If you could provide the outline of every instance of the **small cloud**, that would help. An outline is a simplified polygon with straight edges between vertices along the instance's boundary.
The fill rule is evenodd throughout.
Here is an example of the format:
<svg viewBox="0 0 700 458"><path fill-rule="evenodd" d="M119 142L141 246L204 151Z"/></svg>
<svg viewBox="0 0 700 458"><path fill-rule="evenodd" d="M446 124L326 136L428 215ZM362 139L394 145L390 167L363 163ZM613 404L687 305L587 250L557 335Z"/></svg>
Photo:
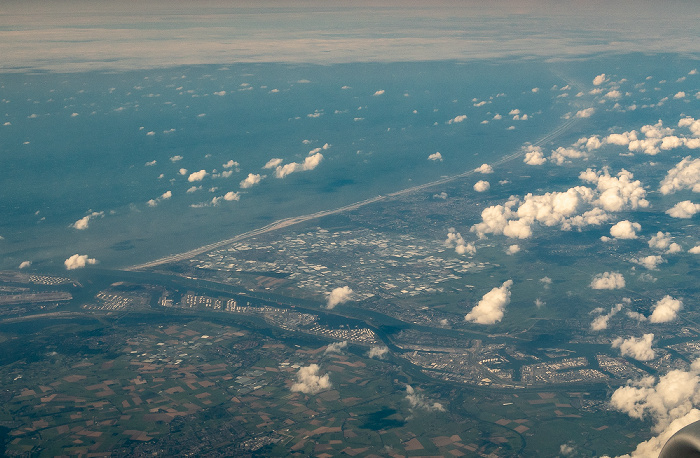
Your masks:
<svg viewBox="0 0 700 458"><path fill-rule="evenodd" d="M688 200L677 203L665 213L674 218L679 218L686 219L691 218L700 211L700 204L695 204Z"/></svg>
<svg viewBox="0 0 700 458"><path fill-rule="evenodd" d="M531 89L531 92L533 93L537 93L541 90L537 87L535 87Z"/></svg>
<svg viewBox="0 0 700 458"><path fill-rule="evenodd" d="M616 338L612 343L612 348L619 348L623 356L627 356L642 361L649 361L655 359L655 351L651 348L655 334L651 333L650 334L646 334L641 338L631 337L627 339L620 337Z"/></svg>
<svg viewBox="0 0 700 458"><path fill-rule="evenodd" d="M642 266L649 270L656 270L659 264L660 264L666 261L660 256L656 255L649 255L649 256L638 258L632 258L631 262Z"/></svg>
<svg viewBox="0 0 700 458"><path fill-rule="evenodd" d="M147 162L146 161L145 166L152 166L156 165L157 161L155 160L151 160L153 161Z"/></svg>
<svg viewBox="0 0 700 458"><path fill-rule="evenodd" d="M89 226L89 222L92 218L104 216L104 212L93 212L78 220L69 226L79 230L86 230Z"/></svg>
<svg viewBox="0 0 700 458"><path fill-rule="evenodd" d="M686 93L683 91L679 91L672 97L675 99L681 99L686 97Z"/></svg>
<svg viewBox="0 0 700 458"><path fill-rule="evenodd" d="M659 250L665 252L669 254L681 252L683 248L678 244L671 241L671 237L670 233L666 232L666 233L659 231L656 235L652 236L648 242L650 248Z"/></svg>
<svg viewBox="0 0 700 458"><path fill-rule="evenodd" d="M273 169L279 166L283 161L283 159L277 158L271 158L263 167L263 169Z"/></svg>
<svg viewBox="0 0 700 458"><path fill-rule="evenodd" d="M307 394L315 394L330 389L332 385L329 379L329 374L321 375L323 376L318 375L319 367L317 364L312 364L308 366L300 368L296 375L297 381L289 388L293 392L299 392Z"/></svg>
<svg viewBox="0 0 700 458"><path fill-rule="evenodd" d="M19 268L20 269L24 269L29 267L33 264L32 263L31 261L24 261L20 263Z"/></svg>
<svg viewBox="0 0 700 458"><path fill-rule="evenodd" d="M187 193L193 193L197 191L202 189L202 186L193 186L189 188L188 188L186 192Z"/></svg>
<svg viewBox="0 0 700 458"><path fill-rule="evenodd" d="M223 91L213 92L214 95L219 96L224 96L226 95L226 91L222 90Z"/></svg>
<svg viewBox="0 0 700 458"><path fill-rule="evenodd" d="M416 393L416 391L410 385L406 385L406 399L410 404L412 409L419 409L427 411L435 411L444 412L445 410L444 406L441 403L428 401L423 394Z"/></svg>
<svg viewBox="0 0 700 458"><path fill-rule="evenodd" d="M428 160L437 161L441 161L443 160L442 156L440 152L436 152L436 153L431 154L428 156Z"/></svg>
<svg viewBox="0 0 700 458"><path fill-rule="evenodd" d="M240 193L236 192L228 191L222 198L226 201L239 201L240 199Z"/></svg>
<svg viewBox="0 0 700 458"><path fill-rule="evenodd" d="M180 168L179 170L179 174L183 176L186 175L187 175L188 171L186 168Z"/></svg>
<svg viewBox="0 0 700 458"><path fill-rule="evenodd" d="M700 245L698 245L688 250L688 253L693 254L700 254Z"/></svg>
<svg viewBox="0 0 700 458"><path fill-rule="evenodd" d="M490 189L490 184L489 182L484 180L480 180L474 184L473 189L478 192L484 192Z"/></svg>
<svg viewBox="0 0 700 458"><path fill-rule="evenodd" d="M447 121L447 124L460 123L467 119L467 115L460 115Z"/></svg>
<svg viewBox="0 0 700 458"><path fill-rule="evenodd" d="M342 349L343 350L348 347L348 343L347 341L344 341L340 342L334 342L328 345L324 352L324 354L335 353L342 353Z"/></svg>
<svg viewBox="0 0 700 458"><path fill-rule="evenodd" d="M511 295L510 289L513 283L511 279L502 284L502 286L494 288L483 296L477 305L465 316L465 320L479 324L494 324L500 322L504 315L505 307L510 303Z"/></svg>
<svg viewBox="0 0 700 458"><path fill-rule="evenodd" d="M518 115L522 112L518 109L512 109L509 113L510 116L513 116Z"/></svg>
<svg viewBox="0 0 700 458"><path fill-rule="evenodd" d="M506 254L511 255L515 254L521 251L521 247L519 245L515 244L513 244L508 247L506 251Z"/></svg>
<svg viewBox="0 0 700 458"><path fill-rule="evenodd" d="M296 82L299 84L307 84L311 83L311 81L307 79L301 79Z"/></svg>
<svg viewBox="0 0 700 458"><path fill-rule="evenodd" d="M529 145L523 149L526 151L524 159L524 163L528 165L534 165L532 166L540 165L544 164L547 160L544 156L543 152L541 147Z"/></svg>
<svg viewBox="0 0 700 458"><path fill-rule="evenodd" d="M605 73L604 73L597 75L593 80L593 84L594 86L598 86L602 84L607 81L607 78Z"/></svg>
<svg viewBox="0 0 700 458"><path fill-rule="evenodd" d="M378 90L372 95L375 96L379 96L384 94L385 92L385 90Z"/></svg>
<svg viewBox="0 0 700 458"><path fill-rule="evenodd" d="M242 189L246 189L251 187L259 183L264 177L263 175L257 174L249 173L247 177L245 179L240 182L240 186Z"/></svg>
<svg viewBox="0 0 700 458"><path fill-rule="evenodd" d="M368 353L368 357L371 358L383 359L387 355L389 351L388 347L384 346L371 346L369 351Z"/></svg>
<svg viewBox="0 0 700 458"><path fill-rule="evenodd" d="M591 289L608 289L606 290L620 289L625 287L625 280L622 274L617 272L605 272L594 276L594 277L590 285Z"/></svg>
<svg viewBox="0 0 700 458"><path fill-rule="evenodd" d="M208 174L205 169L199 170L201 171L191 173L188 178L189 183L190 182L194 182L203 180Z"/></svg>
<svg viewBox="0 0 700 458"><path fill-rule="evenodd" d="M170 161L174 163L175 162L177 162L183 159L183 156L179 155L175 155L175 156L170 157Z"/></svg>
<svg viewBox="0 0 700 458"><path fill-rule="evenodd" d="M334 289L328 294L326 308L330 310L334 308L338 305L346 302L350 300L353 294L353 290L347 286L339 287Z"/></svg>
<svg viewBox="0 0 700 458"><path fill-rule="evenodd" d="M502 119L502 115L498 114L495 114L493 118L493 120L500 120Z"/></svg>
<svg viewBox="0 0 700 458"><path fill-rule="evenodd" d="M476 172L478 172L484 174L488 174L493 173L493 168L488 164L484 163L479 167L473 170Z"/></svg>
<svg viewBox="0 0 700 458"><path fill-rule="evenodd" d="M577 111L575 117L580 118L588 118L592 116L595 112L595 108L592 107Z"/></svg>
<svg viewBox="0 0 700 458"><path fill-rule="evenodd" d="M652 323L664 323L672 321L676 319L678 311L680 311L683 307L683 302L680 300L672 298L670 295L666 295L654 305L653 311L648 320Z"/></svg>
<svg viewBox="0 0 700 458"><path fill-rule="evenodd" d="M155 132L153 131L149 131L145 134L148 136L155 136Z"/></svg>
<svg viewBox="0 0 700 458"><path fill-rule="evenodd" d="M64 261L64 264L67 270L73 270L83 268L88 264L93 265L97 263L97 259L89 258L88 255L84 255L74 254Z"/></svg>
<svg viewBox="0 0 700 458"><path fill-rule="evenodd" d="M624 220L617 223L611 227L610 232L611 236L620 239L636 239L637 237L636 231L640 231L642 226L638 223L633 223L627 220Z"/></svg>
<svg viewBox="0 0 700 458"><path fill-rule="evenodd" d="M241 165L237 162L232 160L229 160L229 161L223 164L222 165L223 168L227 169L234 168L239 169L237 168Z"/></svg>

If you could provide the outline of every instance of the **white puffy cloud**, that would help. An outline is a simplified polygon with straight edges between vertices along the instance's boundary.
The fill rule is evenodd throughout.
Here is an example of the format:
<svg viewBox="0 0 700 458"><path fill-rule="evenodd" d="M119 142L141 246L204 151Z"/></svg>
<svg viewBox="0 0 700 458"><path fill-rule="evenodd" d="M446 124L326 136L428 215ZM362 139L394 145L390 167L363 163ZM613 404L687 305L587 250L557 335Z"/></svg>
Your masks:
<svg viewBox="0 0 700 458"><path fill-rule="evenodd" d="M484 192L490 189L490 184L489 182L484 180L479 180L481 181L478 181L474 184L473 189L478 192Z"/></svg>
<svg viewBox="0 0 700 458"><path fill-rule="evenodd" d="M667 175L660 183L659 191L665 195L671 194L679 190L690 189L694 192L700 192L700 158L692 160L690 156L687 156L672 169L668 171Z"/></svg>
<svg viewBox="0 0 700 458"><path fill-rule="evenodd" d="M279 158L272 158L262 167L265 169L273 169L279 166L283 161L283 159Z"/></svg>
<svg viewBox="0 0 700 458"><path fill-rule="evenodd" d="M67 270L72 270L76 269L83 268L87 265L97 264L97 259L89 258L88 255L84 255L74 254L64 261L64 264Z"/></svg>
<svg viewBox="0 0 700 458"><path fill-rule="evenodd" d="M240 165L238 162L231 160L230 160L223 164L222 163L222 167L226 169L235 168L237 169Z"/></svg>
<svg viewBox="0 0 700 458"><path fill-rule="evenodd" d="M315 153L305 158L304 162L300 164L295 162L283 165L278 165L275 170L275 177L279 178L283 178L292 173L303 171L307 171L315 169L320 163L323 159L323 155L320 153Z"/></svg>
<svg viewBox="0 0 700 458"><path fill-rule="evenodd" d="M460 123L467 119L467 115L459 115L447 121L447 124Z"/></svg>
<svg viewBox="0 0 700 458"><path fill-rule="evenodd" d="M343 341L341 342L334 342L328 345L326 349L324 350L324 354L335 353L342 353L342 349L343 350L348 347L348 343L347 341Z"/></svg>
<svg viewBox="0 0 700 458"><path fill-rule="evenodd" d="M700 420L700 410L696 409L700 401L700 362L695 360L688 371L678 370L673 370L658 378L650 376L634 381L629 381L627 385L619 388L613 394L610 401L611 407L628 415L632 418L643 420L651 419L654 425L652 431L656 434L652 438L639 444L633 452L625 457L632 458L658 457L661 450L670 437L682 428L693 422Z"/></svg>
<svg viewBox="0 0 700 458"><path fill-rule="evenodd" d="M624 220L617 223L611 227L610 232L611 236L620 239L636 239L637 237L636 231L641 231L641 224L634 222L634 223L627 220Z"/></svg>
<svg viewBox="0 0 700 458"><path fill-rule="evenodd" d="M385 92L385 90L378 90L372 95L375 96L379 96L384 94Z"/></svg>
<svg viewBox="0 0 700 458"><path fill-rule="evenodd" d="M321 375L323 376L318 375L319 371L319 367L316 363L300 368L296 376L297 382L293 384L290 389L293 392L300 392L308 394L315 394L330 389L332 385L329 379L329 374Z"/></svg>
<svg viewBox="0 0 700 458"><path fill-rule="evenodd" d="M488 164L485 163L480 166L473 171L478 172L484 174L489 174L493 173L493 168Z"/></svg>
<svg viewBox="0 0 700 458"><path fill-rule="evenodd" d="M700 204L695 204L688 200L678 203L665 212L670 216L676 218L691 218L700 211Z"/></svg>
<svg viewBox="0 0 700 458"><path fill-rule="evenodd" d="M627 339L619 337L612 341L612 348L619 348L623 356L627 356L642 361L648 361L655 358L655 351L651 348L655 334L649 333L640 338L631 337Z"/></svg>
<svg viewBox="0 0 700 458"><path fill-rule="evenodd" d="M678 243L672 242L671 238L670 233L666 233L659 231L656 235L652 236L648 242L649 247L655 249L665 252L669 254L681 252L682 248Z"/></svg>
<svg viewBox="0 0 700 458"><path fill-rule="evenodd" d="M649 207L649 203L645 198L647 193L639 180L633 180L633 174L624 169L615 176L611 176L607 167L597 173L590 168L580 174L579 178L585 181L596 184L597 189L600 193L595 203L599 205L607 211L614 212L629 208L633 209Z"/></svg>
<svg viewBox="0 0 700 458"><path fill-rule="evenodd" d="M172 197L172 193L171 191L167 191L155 199L150 199L147 203L148 206L153 207L157 206L162 200L166 200L171 198Z"/></svg>
<svg viewBox="0 0 700 458"><path fill-rule="evenodd" d="M493 324L501 321L503 317L505 308L510 303L511 293L510 289L513 283L513 280L507 280L502 286L494 288L483 296L477 305L465 316L465 320L479 324Z"/></svg>
<svg viewBox="0 0 700 458"><path fill-rule="evenodd" d="M202 189L202 186L192 186L186 190L186 193L193 193L197 191Z"/></svg>
<svg viewBox="0 0 700 458"><path fill-rule="evenodd" d="M523 149L526 151L524 159L524 163L528 165L540 165L544 164L547 160L544 156L541 147L537 146L529 145Z"/></svg>
<svg viewBox="0 0 700 458"><path fill-rule="evenodd" d="M387 355L389 351L388 347L384 346L371 346L368 355L369 358L373 358L382 359Z"/></svg>
<svg viewBox="0 0 700 458"><path fill-rule="evenodd" d="M170 157L170 161L174 163L175 162L177 162L183 159L183 156L179 155L175 155L175 156Z"/></svg>
<svg viewBox="0 0 700 458"><path fill-rule="evenodd" d="M70 226L78 230L84 230L88 229L89 225L89 221L93 218L98 217L102 217L104 214L104 212L92 212L91 214L87 215L71 224Z"/></svg>
<svg viewBox="0 0 700 458"><path fill-rule="evenodd" d="M695 254L700 254L700 245L698 245L688 250L688 253Z"/></svg>
<svg viewBox="0 0 700 458"><path fill-rule="evenodd" d="M240 183L240 187L244 189L250 188L256 184L260 183L260 182L264 177L263 175L257 174L249 173L247 177L243 180Z"/></svg>
<svg viewBox="0 0 700 458"><path fill-rule="evenodd" d="M236 201L240 200L240 194L237 192L228 191L223 197L224 200L227 201Z"/></svg>
<svg viewBox="0 0 700 458"><path fill-rule="evenodd" d="M440 152L436 152L436 153L431 154L428 156L428 160L437 161L441 161L443 160L442 156Z"/></svg>
<svg viewBox="0 0 700 458"><path fill-rule="evenodd" d="M620 289L625 287L625 280L622 274L617 272L605 272L600 274L595 275L590 285L591 289L608 289L606 290Z"/></svg>
<svg viewBox="0 0 700 458"><path fill-rule="evenodd" d="M518 109L511 109L509 113L510 116L518 115L520 114L520 110Z"/></svg>
<svg viewBox="0 0 700 458"><path fill-rule="evenodd" d="M637 258L632 258L631 262L638 264L644 267L649 270L656 270L659 264L660 264L666 261L660 256L656 255L649 255L649 256Z"/></svg>
<svg viewBox="0 0 700 458"><path fill-rule="evenodd" d="M431 402L427 400L423 394L416 393L416 391L410 385L406 385L406 400L408 400L410 404L412 409L419 409L429 411L437 411L444 412L445 410L443 405L437 402Z"/></svg>
<svg viewBox="0 0 700 458"><path fill-rule="evenodd" d="M153 161L146 162L145 165L146 166L152 166L156 165L157 161L155 160L151 160Z"/></svg>
<svg viewBox="0 0 700 458"><path fill-rule="evenodd" d="M346 302L350 300L353 294L353 290L347 286L339 287L334 289L328 294L326 308L331 309L338 305Z"/></svg>
<svg viewBox="0 0 700 458"><path fill-rule="evenodd" d="M680 119L678 123L678 127L687 127L690 131L692 135L696 137L700 137L700 119L697 120L689 116Z"/></svg>
<svg viewBox="0 0 700 458"><path fill-rule="evenodd" d="M624 307L624 303L619 303L614 306L610 309L609 313L600 315L595 318L591 323L590 327L592 331L597 331L604 330L608 328L609 319L614 316L621 311ZM596 309L595 312L602 313L602 309Z"/></svg>
<svg viewBox="0 0 700 458"><path fill-rule="evenodd" d="M673 98L676 99L681 99L686 97L686 93L684 91L680 91L675 94L674 94Z"/></svg>
<svg viewBox="0 0 700 458"><path fill-rule="evenodd" d="M191 173L188 178L188 182L193 182L202 181L208 174L205 169L199 170L201 171Z"/></svg>
<svg viewBox="0 0 700 458"><path fill-rule="evenodd" d="M605 73L601 73L603 74L600 74L595 77L592 82L594 86L598 86L606 82L607 80L606 74Z"/></svg>
<svg viewBox="0 0 700 458"><path fill-rule="evenodd" d="M179 170L179 174L183 176L186 175L187 175L188 171L186 168L180 168Z"/></svg>
<svg viewBox="0 0 700 458"><path fill-rule="evenodd" d="M448 231L447 238L444 243L446 247L450 248L454 247L457 254L467 254L472 255L476 253L476 249L473 243L467 243L461 235L460 233L456 232L455 228L449 228Z"/></svg>
<svg viewBox="0 0 700 458"><path fill-rule="evenodd" d="M32 262L30 261L24 261L20 263L19 268L20 269L22 269L30 267L32 264Z"/></svg>
<svg viewBox="0 0 700 458"><path fill-rule="evenodd" d="M595 112L595 108L591 107L577 111L575 115L576 118L588 118L592 116Z"/></svg>
<svg viewBox="0 0 700 458"><path fill-rule="evenodd" d="M553 150L550 156L550 161L558 165L561 165L565 163L570 162L568 159L573 159L584 158L588 156L584 151L573 148L569 148L559 147L555 150Z"/></svg>
<svg viewBox="0 0 700 458"><path fill-rule="evenodd" d="M651 315L648 320L652 323L664 323L672 321L677 317L677 313L683 308L683 302L680 300L672 298L670 295L666 295L655 304Z"/></svg>
<svg viewBox="0 0 700 458"><path fill-rule="evenodd" d="M519 245L515 244L508 246L508 248L506 250L506 254L511 255L515 254L521 251L521 247Z"/></svg>

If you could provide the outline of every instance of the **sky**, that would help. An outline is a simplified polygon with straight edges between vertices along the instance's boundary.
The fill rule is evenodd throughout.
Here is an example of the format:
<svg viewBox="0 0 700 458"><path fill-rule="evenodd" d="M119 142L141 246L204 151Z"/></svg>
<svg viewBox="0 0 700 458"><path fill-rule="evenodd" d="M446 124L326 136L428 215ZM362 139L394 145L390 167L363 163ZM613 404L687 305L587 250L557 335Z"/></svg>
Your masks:
<svg viewBox="0 0 700 458"><path fill-rule="evenodd" d="M259 62L320 63L458 60L510 57L544 57L554 59L567 59L601 53L650 52L700 52L700 42L694 35L700 4L690 1L660 2L601 2L499 1L491 2L457 1L418 2L402 1L365 2L275 1L260 2L222 1L187 2L172 1L130 1L114 2L87 0L42 2L9 0L0 4L0 71L23 71L30 69L71 72L101 69L121 70L230 62Z"/></svg>

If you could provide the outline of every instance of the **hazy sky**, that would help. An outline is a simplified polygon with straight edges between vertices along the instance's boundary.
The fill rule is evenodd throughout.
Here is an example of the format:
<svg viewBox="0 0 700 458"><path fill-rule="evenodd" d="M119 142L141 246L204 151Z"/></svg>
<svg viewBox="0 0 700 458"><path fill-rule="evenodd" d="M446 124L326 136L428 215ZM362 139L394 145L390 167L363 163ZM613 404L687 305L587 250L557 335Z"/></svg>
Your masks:
<svg viewBox="0 0 700 458"><path fill-rule="evenodd" d="M275 2L71 1L9 1L0 4L0 71L34 68L62 71L143 68L190 64L248 62L299 62L322 63L366 61L463 60L488 57L523 56L567 58L604 52L700 52L700 43L697 20L700 15L700 2L616 2L613 6L601 1L574 2L515 1L491 2L461 1L425 2L361 2L279 1Z"/></svg>

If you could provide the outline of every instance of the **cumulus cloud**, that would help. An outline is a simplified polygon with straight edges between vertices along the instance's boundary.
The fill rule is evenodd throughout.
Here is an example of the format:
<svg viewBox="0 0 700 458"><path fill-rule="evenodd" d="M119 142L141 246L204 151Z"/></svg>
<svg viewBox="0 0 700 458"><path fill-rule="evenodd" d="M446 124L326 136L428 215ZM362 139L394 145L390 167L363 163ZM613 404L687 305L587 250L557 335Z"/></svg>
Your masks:
<svg viewBox="0 0 700 458"><path fill-rule="evenodd" d="M519 245L515 244L511 245L506 249L506 254L511 255L515 254L521 251L521 247Z"/></svg>
<svg viewBox="0 0 700 458"><path fill-rule="evenodd" d="M672 97L675 99L681 99L686 97L686 93L683 91L679 91Z"/></svg>
<svg viewBox="0 0 700 458"><path fill-rule="evenodd" d="M331 309L338 305L346 302L350 300L353 294L353 290L347 286L339 287L334 289L328 294L326 308Z"/></svg>
<svg viewBox="0 0 700 458"><path fill-rule="evenodd" d="M641 224L634 222L634 223L627 220L624 220L617 223L611 227L610 232L611 236L620 239L636 239L637 237L636 231L641 231Z"/></svg>
<svg viewBox="0 0 700 458"><path fill-rule="evenodd" d="M329 379L329 374L321 375L323 376L318 375L319 371L319 366L316 364L312 364L308 366L300 368L296 376L297 382L292 385L290 389L293 392L299 392L309 394L315 394L330 389L332 385Z"/></svg>
<svg viewBox="0 0 700 458"><path fill-rule="evenodd" d="M640 338L631 337L627 339L619 337L612 341L612 348L619 348L623 356L627 356L642 361L647 361L655 359L655 351L651 348L655 334L649 333Z"/></svg>
<svg viewBox="0 0 700 458"><path fill-rule="evenodd" d="M578 176L584 181L596 184L596 188L600 193L595 203L599 205L607 211L616 212L627 208L636 209L640 207L645 208L649 206L649 202L645 198L647 193L639 180L633 180L633 174L624 169L615 176L611 176L607 167L602 170L597 172L589 168Z"/></svg>
<svg viewBox="0 0 700 458"><path fill-rule="evenodd" d="M643 420L651 419L655 436L647 441L640 443L632 453L626 456L632 458L639 458L656 457L670 437L682 428L693 422L700 420L700 411L696 407L700 402L700 363L696 360L688 371L678 370L673 370L658 378L649 376L636 381L629 381L627 385L617 389L611 397L610 404L612 408L627 414L632 418Z"/></svg>
<svg viewBox="0 0 700 458"><path fill-rule="evenodd" d="M412 409L419 409L429 411L437 411L444 412L445 410L443 405L437 402L431 402L427 400L423 394L418 394L411 385L406 385L406 400L408 400L410 404Z"/></svg>
<svg viewBox="0 0 700 458"><path fill-rule="evenodd" d="M428 156L428 160L437 161L441 161L443 160L442 156L440 152L436 152L436 153L431 154Z"/></svg>
<svg viewBox="0 0 700 458"><path fill-rule="evenodd" d="M145 165L146 166L152 166L156 165L157 161L155 160L151 160L153 161L146 162Z"/></svg>
<svg viewBox="0 0 700 458"><path fill-rule="evenodd" d="M447 121L447 124L460 123L467 119L467 115L459 115Z"/></svg>
<svg viewBox="0 0 700 458"><path fill-rule="evenodd" d="M175 155L175 156L170 157L170 161L174 163L175 162L177 162L183 159L183 156L179 155Z"/></svg>
<svg viewBox="0 0 700 458"><path fill-rule="evenodd" d="M222 167L226 169L234 168L239 169L237 168L241 165L237 162L232 160L230 160L223 164L222 163Z"/></svg>
<svg viewBox="0 0 700 458"><path fill-rule="evenodd" d="M575 115L576 118L588 118L592 116L595 112L595 108L591 107L577 111Z"/></svg>
<svg viewBox="0 0 700 458"><path fill-rule="evenodd" d="M265 169L273 169L279 166L283 161L283 159L279 158L272 158L262 167Z"/></svg>
<svg viewBox="0 0 700 458"><path fill-rule="evenodd" d="M385 90L378 90L372 95L375 96L379 96L384 94L385 92Z"/></svg>
<svg viewBox="0 0 700 458"><path fill-rule="evenodd" d="M501 321L504 315L505 307L510 303L511 295L510 289L513 283L513 280L507 280L502 286L494 288L483 296L477 305L465 316L465 320L479 324L493 324Z"/></svg>
<svg viewBox="0 0 700 458"><path fill-rule="evenodd" d="M490 184L489 182L484 180L479 180L481 181L478 181L474 184L473 189L478 192L484 192L490 189Z"/></svg>
<svg viewBox="0 0 700 458"><path fill-rule="evenodd" d="M618 313L623 309L625 304L619 303L614 306L610 309L609 313L605 314L601 314L594 319L591 323L590 327L592 331L597 331L604 330L608 328L609 319L614 316ZM598 309L595 311L599 312L602 310Z"/></svg>
<svg viewBox="0 0 700 458"><path fill-rule="evenodd" d="M473 170L477 172L484 174L489 174L493 173L493 168L488 164L484 163L479 167Z"/></svg>
<svg viewBox="0 0 700 458"><path fill-rule="evenodd" d="M240 187L244 189L250 188L251 187L259 183L264 177L263 175L257 174L249 173L247 177L243 180L240 183Z"/></svg>
<svg viewBox="0 0 700 458"><path fill-rule="evenodd" d="M656 255L649 255L649 256L637 258L632 258L631 262L642 266L649 270L656 270L659 264L660 264L666 261L660 256Z"/></svg>
<svg viewBox="0 0 700 458"><path fill-rule="evenodd" d="M320 163L323 159L323 155L320 153L316 153L308 157L307 156L302 164L294 162L288 164L282 165L277 166L275 170L275 177L279 178L283 178L292 173L303 171L309 171L315 169Z"/></svg>
<svg viewBox="0 0 700 458"><path fill-rule="evenodd" d="M328 345L326 349L324 350L324 354L335 353L342 353L343 350L348 347L348 343L347 341L344 341L340 342L334 342Z"/></svg>
<svg viewBox="0 0 700 458"><path fill-rule="evenodd" d="M72 227L78 230L84 230L88 229L90 220L94 218L104 216L104 212L92 212L91 214L87 215L70 225Z"/></svg>
<svg viewBox="0 0 700 458"><path fill-rule="evenodd" d="M652 323L664 323L672 321L677 317L677 313L683 308L683 302L680 300L672 298L670 295L666 295L655 304L651 315L648 320Z"/></svg>
<svg viewBox="0 0 700 458"><path fill-rule="evenodd" d="M389 351L388 347L384 346L371 346L368 355L369 358L373 358L382 359L387 355Z"/></svg>
<svg viewBox="0 0 700 458"><path fill-rule="evenodd" d="M192 186L186 190L186 193L193 193L197 191L202 189L202 186Z"/></svg>
<svg viewBox="0 0 700 458"><path fill-rule="evenodd" d="M20 269L24 269L29 267L33 264L32 263L31 261L24 261L20 263L19 268Z"/></svg>
<svg viewBox="0 0 700 458"><path fill-rule="evenodd" d="M160 196L158 198L149 200L147 203L148 206L153 207L157 206L162 200L167 200L171 198L172 197L172 193L171 191L167 191Z"/></svg>
<svg viewBox="0 0 700 458"><path fill-rule="evenodd" d="M607 81L607 78L605 73L604 73L597 75L592 81L594 86L599 86Z"/></svg>
<svg viewBox="0 0 700 458"><path fill-rule="evenodd" d="M64 264L67 270L73 270L83 268L87 265L92 265L97 263L97 259L89 258L88 255L84 255L74 254L64 261Z"/></svg>
<svg viewBox="0 0 700 458"><path fill-rule="evenodd" d="M595 275L590 285L591 289L608 289L606 290L620 289L625 287L625 280L622 274L617 272L605 272L600 274Z"/></svg>
<svg viewBox="0 0 700 458"><path fill-rule="evenodd" d="M464 239L459 232L456 232L455 228L449 228L448 231L447 238L444 243L445 246L449 248L454 248L457 254L465 254L474 255L476 252L476 248L473 243L467 243Z"/></svg>
<svg viewBox="0 0 700 458"><path fill-rule="evenodd" d="M696 213L700 212L700 204L695 204L688 200L684 200L683 202L679 202L675 205L667 210L666 209L666 214L674 218L692 218Z"/></svg>
<svg viewBox="0 0 700 458"><path fill-rule="evenodd" d="M690 156L687 156L672 169L668 171L666 176L660 183L659 191L665 195L671 194L684 189L689 189L695 192L700 192L700 158L692 160Z"/></svg>
<svg viewBox="0 0 700 458"><path fill-rule="evenodd" d="M561 165L565 163L570 162L568 159L576 159L588 157L587 156L586 152L575 148L558 147L556 150L553 150L550 156L550 161L558 165Z"/></svg>
<svg viewBox="0 0 700 458"><path fill-rule="evenodd" d="M205 169L199 170L201 171L191 173L188 178L188 182L193 182L202 181L208 174Z"/></svg>
<svg viewBox="0 0 700 458"><path fill-rule="evenodd" d="M524 163L528 165L540 165L544 164L547 160L544 156L543 152L541 147L529 145L523 149L526 151L524 159Z"/></svg>
<svg viewBox="0 0 700 458"><path fill-rule="evenodd" d="M695 254L700 254L700 245L698 245L688 250L688 253Z"/></svg>
<svg viewBox="0 0 700 458"><path fill-rule="evenodd" d="M678 244L672 241L670 233L666 232L666 233L659 231L656 235L652 236L648 242L649 247L655 249L665 252L669 254L677 253L682 251L682 247Z"/></svg>

